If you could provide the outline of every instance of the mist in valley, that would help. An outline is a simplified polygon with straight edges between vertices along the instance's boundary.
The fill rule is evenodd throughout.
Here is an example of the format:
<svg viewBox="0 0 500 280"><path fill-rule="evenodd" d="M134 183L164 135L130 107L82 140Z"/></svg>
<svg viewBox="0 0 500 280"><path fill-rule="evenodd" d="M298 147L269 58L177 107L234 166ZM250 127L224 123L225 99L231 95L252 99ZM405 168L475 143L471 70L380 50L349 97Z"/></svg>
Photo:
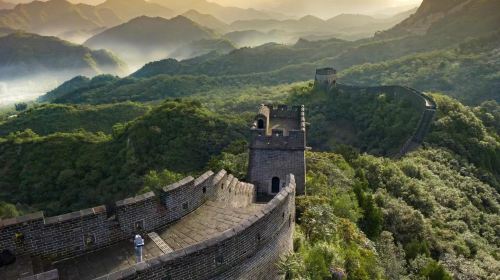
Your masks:
<svg viewBox="0 0 500 280"><path fill-rule="evenodd" d="M93 50L108 50L125 64L124 71L116 72L101 66L90 72L86 69L75 70L80 66L68 66L70 70L56 68L48 69L32 67L29 73L0 78L0 106L35 99L75 76L82 75L91 77L100 73L108 73L126 76L136 71L148 63L169 58L183 60L207 54L226 54L236 49L246 47L256 47L272 43L292 45L301 39L313 41L335 38L353 40L370 37L377 31L389 28L411 14L404 14L397 18L390 18L417 5L422 1L416 0L318 0L311 1L299 0L277 0L241 1L209 0L225 7L229 6L247 9L257 9L263 13L268 13L268 19L258 18L233 22L215 16L204 10L205 4L193 7L199 19L189 18L193 21L176 18L140 17L118 25L104 27L86 28L93 24L81 25L76 21L69 25L51 24L60 20L54 19L35 32L44 36L54 36L67 41L69 45L82 45ZM75 0L69 2L96 5L105 1L96 0L80 1ZM353 13L350 18L330 19L334 16L343 13ZM357 14L372 14L373 18L366 21ZM13 3L28 3L28 0L11 1ZM170 3L166 0L149 2ZM277 12L285 16L274 17ZM246 10L239 9L243 16ZM218 13L224 16L228 11ZM176 14L184 12L177 9ZM4 70L7 65L0 65ZM198 4L204 1L193 1ZM181 6L185 4L176 3Z"/></svg>
<svg viewBox="0 0 500 280"><path fill-rule="evenodd" d="M97 75L89 73L85 68L80 71L73 69L66 71L63 70L55 72L47 72L24 76L16 79L0 79L0 108L11 107L16 103L33 101L50 91L57 87L66 81L78 75L85 75L91 77Z"/></svg>

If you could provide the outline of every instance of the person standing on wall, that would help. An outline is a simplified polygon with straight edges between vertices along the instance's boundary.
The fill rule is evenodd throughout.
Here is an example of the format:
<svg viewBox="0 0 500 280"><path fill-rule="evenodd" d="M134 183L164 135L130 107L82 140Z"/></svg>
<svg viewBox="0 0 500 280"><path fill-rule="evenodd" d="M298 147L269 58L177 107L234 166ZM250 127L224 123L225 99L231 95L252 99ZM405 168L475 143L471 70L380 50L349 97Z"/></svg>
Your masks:
<svg viewBox="0 0 500 280"><path fill-rule="evenodd" d="M136 262L139 263L143 261L143 254L144 240L138 233L137 235L135 235L134 243L135 249L136 258Z"/></svg>

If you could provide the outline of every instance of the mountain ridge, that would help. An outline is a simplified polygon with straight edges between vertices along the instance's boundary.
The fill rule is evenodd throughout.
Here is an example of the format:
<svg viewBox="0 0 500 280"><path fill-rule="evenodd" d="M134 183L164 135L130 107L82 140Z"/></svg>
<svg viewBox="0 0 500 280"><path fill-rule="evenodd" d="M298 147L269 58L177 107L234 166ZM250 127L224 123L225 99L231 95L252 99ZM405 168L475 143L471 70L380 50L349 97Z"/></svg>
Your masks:
<svg viewBox="0 0 500 280"><path fill-rule="evenodd" d="M65 0L52 0L45 2L39 1L35 1L25 4L20 4L0 15L0 27L7 27L13 29L19 29L34 33L59 36L68 32L83 31L83 32L92 33L101 28L118 24L122 21L112 10L106 9L100 9L90 5L82 4L73 4Z"/></svg>
<svg viewBox="0 0 500 280"><path fill-rule="evenodd" d="M167 19L159 17L140 16L120 25L116 26L94 36L87 40L84 45L94 48L102 48L110 50L129 61L136 63L142 64L155 59L168 57L169 53L173 51L177 48L192 42L204 39L214 39L219 37L214 31L204 27L183 16L177 16L171 19Z"/></svg>
<svg viewBox="0 0 500 280"><path fill-rule="evenodd" d="M495 0L442 0L438 1L424 0L416 13L393 28L379 34L378 37L383 38L390 38L409 35L441 35L448 36L451 32L455 36L459 35L464 38L468 36L479 36L489 32L500 25L500 15L498 12L500 9L500 2Z"/></svg>
<svg viewBox="0 0 500 280"><path fill-rule="evenodd" d="M5 79L15 79L20 77L29 76L36 72L49 74L53 72L61 73L68 78L79 73L86 73L89 75L94 75L105 72L116 73L123 73L125 65L116 57L104 50L92 50L84 46L73 44L55 37L42 36L35 34L23 32L15 32L0 38L0 76Z"/></svg>
<svg viewBox="0 0 500 280"><path fill-rule="evenodd" d="M228 23L241 19L269 19L275 17L282 19L287 17L279 14L266 12L253 9L245 9L234 7L226 7L213 2L209 2L204 0L185 0L181 1L173 0L152 0L151 2L170 8L181 14L189 10L193 9L210 14Z"/></svg>
<svg viewBox="0 0 500 280"><path fill-rule="evenodd" d="M106 0L106 1L96 6L96 8L101 9L108 9L114 11L124 22L137 17L140 16L160 17L169 18L175 15L175 12L167 7L157 4L145 1L146 0L128 0L124 1L120 0Z"/></svg>
<svg viewBox="0 0 500 280"><path fill-rule="evenodd" d="M187 11L181 15L203 26L221 33L225 33L229 31L230 30L230 26L226 23L212 15L198 12L197 10L192 9L188 11Z"/></svg>
<svg viewBox="0 0 500 280"><path fill-rule="evenodd" d="M0 10L7 9L11 9L15 7L15 4L8 2L0 0Z"/></svg>

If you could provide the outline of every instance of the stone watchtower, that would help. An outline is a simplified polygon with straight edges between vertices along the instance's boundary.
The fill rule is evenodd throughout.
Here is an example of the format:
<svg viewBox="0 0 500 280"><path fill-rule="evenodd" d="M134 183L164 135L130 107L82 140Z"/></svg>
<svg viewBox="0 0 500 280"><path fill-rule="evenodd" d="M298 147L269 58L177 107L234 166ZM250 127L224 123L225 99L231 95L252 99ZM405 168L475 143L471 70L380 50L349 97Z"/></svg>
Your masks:
<svg viewBox="0 0 500 280"><path fill-rule="evenodd" d="M315 81L315 87L320 88L325 90L329 90L335 86L336 85L337 75L337 71L333 68L322 68L316 70Z"/></svg>
<svg viewBox="0 0 500 280"><path fill-rule="evenodd" d="M274 195L280 192L284 185L287 175L291 174L295 175L297 194L305 194L305 180L306 166L305 161L306 139L306 125L304 113L304 106L296 106L289 108L284 105L275 106L271 105L261 105L259 112L251 129L251 135L249 165L249 181L256 186L258 194L270 195Z"/></svg>

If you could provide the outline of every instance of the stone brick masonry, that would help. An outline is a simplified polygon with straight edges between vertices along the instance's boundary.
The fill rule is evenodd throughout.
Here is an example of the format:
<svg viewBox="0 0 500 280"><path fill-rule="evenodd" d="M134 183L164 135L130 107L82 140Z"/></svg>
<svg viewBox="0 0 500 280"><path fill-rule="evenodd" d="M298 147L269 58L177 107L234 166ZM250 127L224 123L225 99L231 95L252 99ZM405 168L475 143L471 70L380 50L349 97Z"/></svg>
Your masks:
<svg viewBox="0 0 500 280"><path fill-rule="evenodd" d="M277 106L269 105L262 105L251 129L251 141L249 147L249 164L248 173L249 181L256 186L258 193L273 195L277 193L283 187L286 175L291 173L295 175L297 187L297 194L305 194L305 176L306 170L305 161L306 139L306 126L303 106L298 106L290 108L284 105ZM273 180L280 186L273 189Z"/></svg>
<svg viewBox="0 0 500 280"><path fill-rule="evenodd" d="M231 226L226 230L199 242L195 241L186 247L178 248L142 263L103 276L97 279L243 279L247 275L269 275L270 279L279 278L275 266L280 256L291 250L294 219L295 180L293 175L287 175L284 188L274 199L264 205L255 204L256 191L253 185L241 182L223 170L215 174L210 171L196 179L189 177L164 188L160 198L150 193L116 202L114 213L109 213L105 206L101 206L55 217L44 218L43 212L7 220L2 220L0 224L0 243L2 247L10 249L17 255L36 257L51 261L57 261L67 258L73 258L102 250L129 238L137 232L147 233L167 227L167 237L169 225L179 220L210 201L216 201L214 205L231 209L255 209L250 211L251 215L243 215L244 219L224 222ZM82 275L72 277L67 274L60 275L56 269L25 278L28 279L79 279L83 279Z"/></svg>

